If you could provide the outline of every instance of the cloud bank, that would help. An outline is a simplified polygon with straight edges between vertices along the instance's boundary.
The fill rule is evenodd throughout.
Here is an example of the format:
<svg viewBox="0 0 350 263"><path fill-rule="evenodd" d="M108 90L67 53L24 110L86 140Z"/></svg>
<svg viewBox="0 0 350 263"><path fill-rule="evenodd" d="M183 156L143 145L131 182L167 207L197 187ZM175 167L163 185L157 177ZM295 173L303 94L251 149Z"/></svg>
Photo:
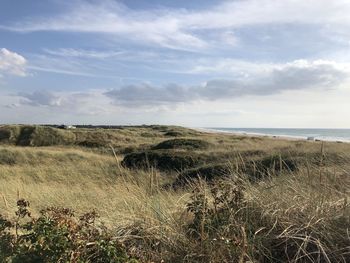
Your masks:
<svg viewBox="0 0 350 263"><path fill-rule="evenodd" d="M258 72L255 67L252 72L247 71L230 79L217 79L206 81L204 84L195 86L167 85L159 87L148 84L127 85L104 93L105 95L113 100L115 104L141 106L183 103L201 100L213 101L214 100L230 100L244 96L261 96L272 95L291 90L320 89L330 89L335 88L342 84L346 83L350 75L350 66L329 61L313 61L299 60L281 65L266 65Z"/></svg>
<svg viewBox="0 0 350 263"><path fill-rule="evenodd" d="M188 105L198 102L229 102L245 96L256 97L280 94L289 91L311 91L315 92L334 89L347 84L350 76L350 66L346 64L341 64L330 61L313 61L299 60L281 65L266 65L258 72L255 67L252 72L247 72L230 79L213 79L197 85L185 85L171 84L160 86L142 83L122 86L108 90L103 89L91 91L79 91L62 92L43 90L31 92L21 92L14 96L19 99L16 106L46 107L64 111L70 111L93 115L103 113L122 110L145 109L153 109L166 108L174 111L180 105Z"/></svg>

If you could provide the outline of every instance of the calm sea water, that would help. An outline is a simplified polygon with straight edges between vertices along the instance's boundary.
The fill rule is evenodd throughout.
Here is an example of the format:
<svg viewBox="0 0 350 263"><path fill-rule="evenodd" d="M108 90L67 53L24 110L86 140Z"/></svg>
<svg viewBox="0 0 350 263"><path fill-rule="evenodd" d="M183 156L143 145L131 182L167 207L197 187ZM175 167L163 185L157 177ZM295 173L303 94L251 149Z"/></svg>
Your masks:
<svg viewBox="0 0 350 263"><path fill-rule="evenodd" d="M296 138L305 139L309 137L313 137L316 139L328 141L337 141L350 142L350 129L303 129L281 128L208 128L208 129L217 131L238 133L242 134L259 135L265 135L287 137L291 137Z"/></svg>

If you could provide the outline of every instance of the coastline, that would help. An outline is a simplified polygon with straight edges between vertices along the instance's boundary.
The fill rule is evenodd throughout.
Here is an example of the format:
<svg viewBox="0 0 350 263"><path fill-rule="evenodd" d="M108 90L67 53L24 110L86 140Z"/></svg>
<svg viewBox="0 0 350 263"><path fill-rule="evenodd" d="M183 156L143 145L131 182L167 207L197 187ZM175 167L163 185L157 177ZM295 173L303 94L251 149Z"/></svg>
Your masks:
<svg viewBox="0 0 350 263"><path fill-rule="evenodd" d="M319 141L324 142L345 143L350 143L350 140L348 140L341 138L319 138L315 137L309 140L307 136L303 136L278 134L274 134L250 132L243 131L225 130L218 129L212 128L204 128L200 127L200 128L196 127L198 128L190 128L201 132L211 133L226 134L238 135L252 137L263 137L268 138L285 140L298 141L315 141L315 142Z"/></svg>

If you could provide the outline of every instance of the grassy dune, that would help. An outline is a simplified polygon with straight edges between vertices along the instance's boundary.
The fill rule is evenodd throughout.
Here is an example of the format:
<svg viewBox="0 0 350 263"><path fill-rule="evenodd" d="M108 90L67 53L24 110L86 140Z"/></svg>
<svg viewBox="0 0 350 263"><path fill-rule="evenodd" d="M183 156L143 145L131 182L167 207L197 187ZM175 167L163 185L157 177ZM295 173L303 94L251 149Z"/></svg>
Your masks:
<svg viewBox="0 0 350 263"><path fill-rule="evenodd" d="M350 202L350 144L343 143L296 141L268 138L206 133L172 126L121 127L117 129L89 129L61 130L50 127L32 126L1 126L0 134L0 213L7 218L13 218L17 199L24 198L30 201L30 208L34 216L39 216L41 209L51 206L68 207L80 213L95 210L100 216L99 223L104 223L113 237L123 244L128 254L140 262L211 262L350 262Z"/></svg>

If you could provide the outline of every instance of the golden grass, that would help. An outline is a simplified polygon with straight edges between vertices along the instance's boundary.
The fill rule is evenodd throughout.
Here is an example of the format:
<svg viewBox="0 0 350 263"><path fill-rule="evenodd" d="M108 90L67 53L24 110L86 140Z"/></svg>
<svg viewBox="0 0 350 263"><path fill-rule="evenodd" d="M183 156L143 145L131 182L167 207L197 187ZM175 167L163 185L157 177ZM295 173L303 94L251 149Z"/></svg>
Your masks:
<svg viewBox="0 0 350 263"><path fill-rule="evenodd" d="M151 168L147 171L126 169L120 166L123 155L114 155L110 147L103 150L64 146L46 147L20 147L4 145L0 147L0 213L10 217L15 210L16 200L21 197L29 200L34 213L47 206L61 206L71 208L79 212L95 210L100 214L101 218L115 233L116 237L125 242L134 254L138 255L144 261L148 260L172 262L200 262L204 257L206 262L229 262L224 246L205 247L202 243L188 235L188 227L194 216L185 209L191 197L191 188L176 191L162 188L162 183L170 181L169 174L159 172ZM241 209L247 220L238 222L235 218L236 214L230 215L230 224L235 224L246 243L244 249L241 243L233 255L241 255L233 261L240 262L248 261L257 262L257 258L273 259L276 255L269 254L273 246L290 250L289 262L331 262L332 258L345 263L350 254L350 207L349 203L350 193L349 161L340 163L335 162L319 165L311 164L302 167L295 172L285 172L256 183L249 182L244 175L239 175L240 181L244 194L244 202ZM337 154L350 161L350 144L326 143L321 153L321 143L263 138L253 138L221 134L209 134L203 133L189 138L200 138L209 142L213 145L211 149L201 152L216 155L224 153L240 153L259 150L267 154L286 152L317 153L328 155ZM120 147L138 147L143 144L149 147L167 138L160 137L154 138L148 136L159 136L153 131L143 139L138 129L134 128L123 132L123 136L133 136L129 143L123 142ZM238 176L233 168L231 176L227 183ZM269 240L280 243L267 245ZM145 127L141 133L150 132ZM208 190L211 186L203 186Z"/></svg>

